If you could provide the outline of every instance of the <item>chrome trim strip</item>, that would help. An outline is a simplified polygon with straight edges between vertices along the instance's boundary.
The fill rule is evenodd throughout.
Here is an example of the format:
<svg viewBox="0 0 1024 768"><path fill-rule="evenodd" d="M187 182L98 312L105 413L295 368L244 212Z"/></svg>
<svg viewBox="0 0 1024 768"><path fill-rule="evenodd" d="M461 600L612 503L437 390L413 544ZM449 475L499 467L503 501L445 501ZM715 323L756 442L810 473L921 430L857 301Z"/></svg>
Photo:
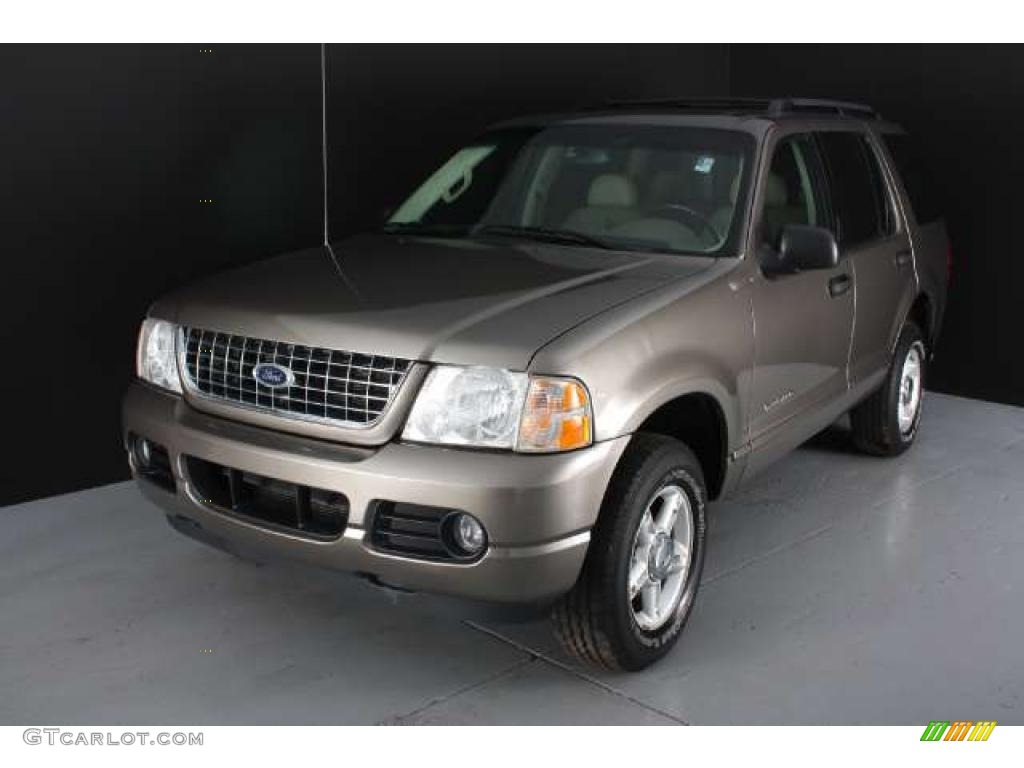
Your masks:
<svg viewBox="0 0 1024 768"><path fill-rule="evenodd" d="M368 546L367 529L349 524L342 537L363 543L367 551L377 556L389 559L419 563L428 563L432 566L472 567L487 559L493 558L504 559L533 558L552 554L579 546L588 544L591 538L591 532L587 530L551 541L533 545L521 546L490 546L482 558L469 562L454 560L450 561L440 560L427 560L423 558L375 549Z"/></svg>
<svg viewBox="0 0 1024 768"><path fill-rule="evenodd" d="M486 556L502 558L519 558L543 556L590 543L591 534L589 529L569 536L541 544L525 546L498 547L498 546L491 547Z"/></svg>

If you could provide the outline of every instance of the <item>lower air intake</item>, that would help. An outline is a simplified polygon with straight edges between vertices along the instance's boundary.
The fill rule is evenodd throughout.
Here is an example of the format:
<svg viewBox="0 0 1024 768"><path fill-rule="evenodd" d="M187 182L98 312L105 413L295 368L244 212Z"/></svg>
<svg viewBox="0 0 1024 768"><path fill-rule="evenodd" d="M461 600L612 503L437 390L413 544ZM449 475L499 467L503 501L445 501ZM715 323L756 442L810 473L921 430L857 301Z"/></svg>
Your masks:
<svg viewBox="0 0 1024 768"><path fill-rule="evenodd" d="M296 484L243 471L193 457L184 457L189 481L200 502L204 505L267 528L319 539L336 539L344 532L349 516L349 503L346 495L333 491Z"/></svg>

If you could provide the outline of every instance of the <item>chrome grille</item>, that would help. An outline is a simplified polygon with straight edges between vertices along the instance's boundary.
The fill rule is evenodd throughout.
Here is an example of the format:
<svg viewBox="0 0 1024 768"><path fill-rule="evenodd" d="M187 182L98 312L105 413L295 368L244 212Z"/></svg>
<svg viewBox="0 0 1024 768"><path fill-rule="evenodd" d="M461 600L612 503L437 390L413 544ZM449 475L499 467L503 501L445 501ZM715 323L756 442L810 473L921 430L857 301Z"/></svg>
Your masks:
<svg viewBox="0 0 1024 768"><path fill-rule="evenodd" d="M324 422L351 427L369 427L381 417L394 397L411 365L409 360L260 339L201 329L185 327L181 329L179 356L189 389L205 397L275 413L285 417ZM253 368L262 363L273 363L289 369L295 377L289 386L267 387L254 377Z"/></svg>

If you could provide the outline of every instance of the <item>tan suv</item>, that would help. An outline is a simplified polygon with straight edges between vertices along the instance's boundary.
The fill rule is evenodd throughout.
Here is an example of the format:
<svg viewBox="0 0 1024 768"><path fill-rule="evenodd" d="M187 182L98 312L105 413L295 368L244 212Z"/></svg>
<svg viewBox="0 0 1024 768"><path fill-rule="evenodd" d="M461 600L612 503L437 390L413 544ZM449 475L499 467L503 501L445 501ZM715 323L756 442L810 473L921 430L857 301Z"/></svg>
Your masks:
<svg viewBox="0 0 1024 768"><path fill-rule="evenodd" d="M410 195L378 231L272 259L211 278L156 302L141 328L135 381L123 401L125 442L139 486L181 532L230 551L286 557L351 572L394 586L511 603L552 603L555 628L569 650L599 664L637 670L662 656L676 640L692 608L705 556L706 506L849 411L856 443L874 454L895 455L913 443L921 415L925 365L936 338L945 300L948 243L901 130L865 107L837 102L788 99L693 101L621 104L573 115L519 120L494 127L454 155Z"/></svg>

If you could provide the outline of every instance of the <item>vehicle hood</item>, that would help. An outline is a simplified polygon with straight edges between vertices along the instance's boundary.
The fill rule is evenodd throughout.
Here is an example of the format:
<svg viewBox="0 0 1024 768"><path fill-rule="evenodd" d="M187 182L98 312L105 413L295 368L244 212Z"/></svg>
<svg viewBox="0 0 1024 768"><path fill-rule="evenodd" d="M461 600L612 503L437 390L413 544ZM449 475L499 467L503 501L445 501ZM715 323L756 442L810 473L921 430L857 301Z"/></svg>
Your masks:
<svg viewBox="0 0 1024 768"><path fill-rule="evenodd" d="M334 244L331 250L319 247L280 256L206 279L155 304L151 314L185 325L246 336L426 361L495 366L524 371L537 350L546 343L601 312L677 280L695 276L714 263L712 259L630 253L546 244L431 239L382 235L364 235Z"/></svg>

